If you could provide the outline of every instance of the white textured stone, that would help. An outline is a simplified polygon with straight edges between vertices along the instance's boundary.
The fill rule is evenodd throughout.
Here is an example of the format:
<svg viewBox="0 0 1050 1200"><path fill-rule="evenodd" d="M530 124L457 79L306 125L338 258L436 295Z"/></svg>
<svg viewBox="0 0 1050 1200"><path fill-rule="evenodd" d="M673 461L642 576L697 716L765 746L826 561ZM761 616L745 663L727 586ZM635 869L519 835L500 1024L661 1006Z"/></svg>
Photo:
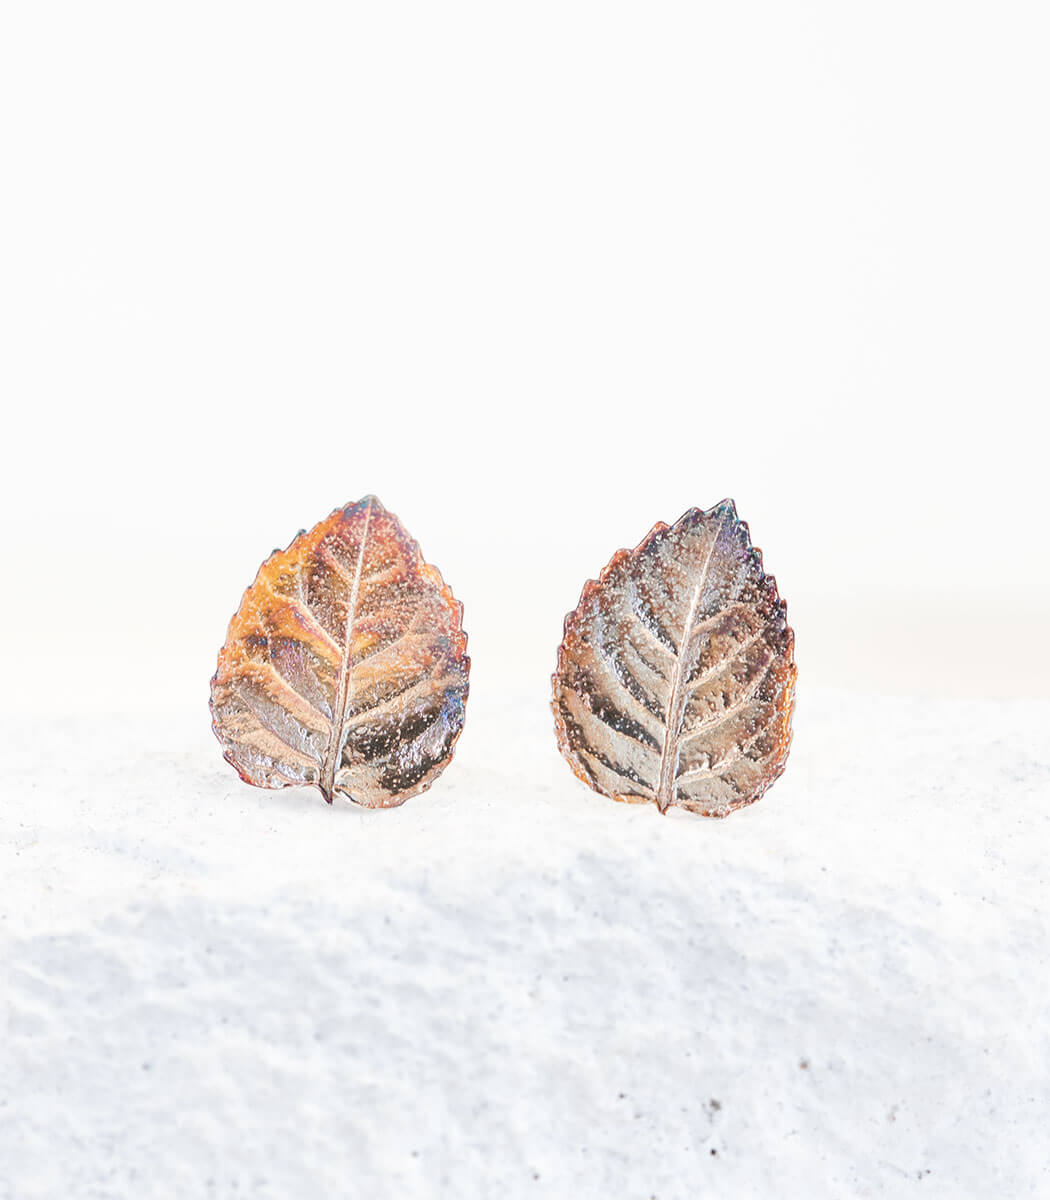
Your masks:
<svg viewBox="0 0 1050 1200"><path fill-rule="evenodd" d="M579 785L558 755L543 697L474 697L458 756L432 792L388 813L325 806L312 791L263 792L241 785L209 736L206 713L5 723L0 821L0 939L4 976L0 1021L0 1197L292 1196L521 1197L1021 1196L1050 1194L1046 1152L1050 1054L1047 881L1050 822L1049 702L927 703L810 692L802 680L793 753L784 777L760 803L721 822L616 805Z"/></svg>

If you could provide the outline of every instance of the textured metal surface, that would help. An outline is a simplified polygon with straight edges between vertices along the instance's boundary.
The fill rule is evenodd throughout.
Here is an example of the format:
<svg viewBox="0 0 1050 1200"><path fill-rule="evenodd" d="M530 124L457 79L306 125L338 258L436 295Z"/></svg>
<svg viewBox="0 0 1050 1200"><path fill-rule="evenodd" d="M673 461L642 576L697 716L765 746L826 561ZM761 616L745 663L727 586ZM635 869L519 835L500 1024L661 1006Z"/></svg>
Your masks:
<svg viewBox="0 0 1050 1200"><path fill-rule="evenodd" d="M619 550L597 579L586 582L578 607L567 616L555 674L553 704L559 748L579 777L597 791L624 802L655 802L663 812L673 804L709 816L723 816L758 799L782 771L788 754L795 685L794 636L786 621L786 609L730 499L705 512L692 508L671 527L659 522L634 551Z"/></svg>
<svg viewBox="0 0 1050 1200"><path fill-rule="evenodd" d="M330 803L336 791L367 807L391 807L428 788L449 760L463 723L469 670L461 606L394 515L371 496L337 511L264 562L231 622L211 687L212 725L227 758L247 783L268 788L315 784Z"/></svg>

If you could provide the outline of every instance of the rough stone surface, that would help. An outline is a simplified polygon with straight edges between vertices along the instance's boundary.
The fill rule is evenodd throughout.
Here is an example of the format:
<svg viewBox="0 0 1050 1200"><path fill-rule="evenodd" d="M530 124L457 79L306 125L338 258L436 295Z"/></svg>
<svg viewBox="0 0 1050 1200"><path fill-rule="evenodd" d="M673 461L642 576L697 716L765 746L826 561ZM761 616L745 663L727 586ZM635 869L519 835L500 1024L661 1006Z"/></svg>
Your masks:
<svg viewBox="0 0 1050 1200"><path fill-rule="evenodd" d="M205 713L4 723L0 911L0 1198L379 1195L404 1197L537 1196L1023 1196L1050 1192L1045 1153L1050 1059L1047 881L1050 703L924 703L801 690L792 761L768 799L722 823L609 804L574 780L557 754L543 695L476 699L456 769L416 803L384 813L318 805L314 792L253 790L233 778L211 738Z"/></svg>

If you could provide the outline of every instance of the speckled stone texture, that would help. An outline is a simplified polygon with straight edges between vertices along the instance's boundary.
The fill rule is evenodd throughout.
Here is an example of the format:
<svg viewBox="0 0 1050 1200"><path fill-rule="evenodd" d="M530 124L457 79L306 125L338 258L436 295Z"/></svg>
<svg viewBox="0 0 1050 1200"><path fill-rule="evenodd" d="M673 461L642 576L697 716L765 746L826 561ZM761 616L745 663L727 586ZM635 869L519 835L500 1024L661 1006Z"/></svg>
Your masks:
<svg viewBox="0 0 1050 1200"><path fill-rule="evenodd" d="M220 759L201 713L4 724L0 912L0 1197L363 1196L899 1197L1020 1196L1050 1193L1046 1161L1050 1049L1046 865L1050 831L1049 703L925 703L802 691L791 768L767 799L722 824L612 804L578 786L557 755L543 696L478 697L457 764L421 803L383 812L320 805L310 789L267 792L243 786Z"/></svg>

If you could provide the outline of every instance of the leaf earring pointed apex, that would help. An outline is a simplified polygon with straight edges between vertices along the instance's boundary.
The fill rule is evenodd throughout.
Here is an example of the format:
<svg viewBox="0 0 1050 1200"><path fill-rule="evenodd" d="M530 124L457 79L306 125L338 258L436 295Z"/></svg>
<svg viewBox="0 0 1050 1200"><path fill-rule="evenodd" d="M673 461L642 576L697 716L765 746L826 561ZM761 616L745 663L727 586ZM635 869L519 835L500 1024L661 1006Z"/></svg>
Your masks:
<svg viewBox="0 0 1050 1200"><path fill-rule="evenodd" d="M672 527L658 522L634 550L619 550L596 579L586 582L577 608L567 616L553 681L553 707L559 748L577 776L595 790L622 802L655 803L662 813L675 806L719 818L760 798L784 769L790 745L795 686L794 635L787 624L785 607L731 499L705 510L690 509Z"/></svg>
<svg viewBox="0 0 1050 1200"><path fill-rule="evenodd" d="M245 782L265 788L316 785L329 804L338 793L366 807L392 807L427 789L449 762L463 723L470 667L461 607L435 567L428 565L398 519L371 494L338 510L265 561L232 620L211 686L212 725L227 758Z"/></svg>

